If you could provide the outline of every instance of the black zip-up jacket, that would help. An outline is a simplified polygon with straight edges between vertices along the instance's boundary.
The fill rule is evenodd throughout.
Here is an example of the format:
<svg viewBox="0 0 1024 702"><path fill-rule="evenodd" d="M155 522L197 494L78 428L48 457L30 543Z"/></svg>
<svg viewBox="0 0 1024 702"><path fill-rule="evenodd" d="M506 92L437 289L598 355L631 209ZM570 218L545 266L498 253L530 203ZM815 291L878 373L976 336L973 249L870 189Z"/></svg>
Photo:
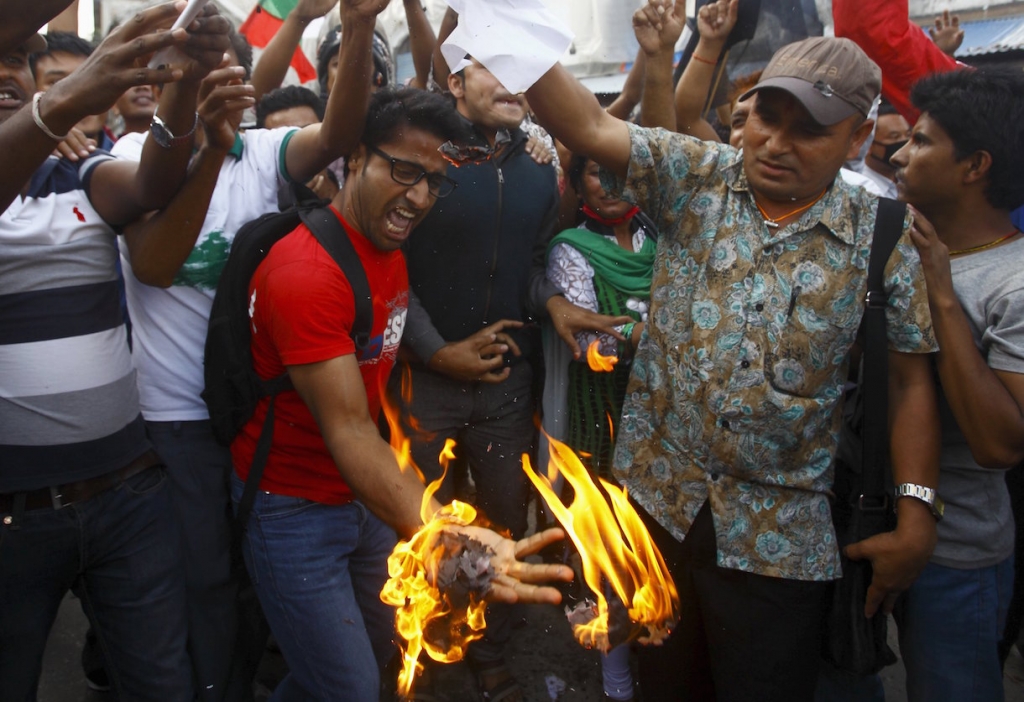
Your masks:
<svg viewBox="0 0 1024 702"><path fill-rule="evenodd" d="M544 260L546 245L556 230L559 202L555 168L537 163L525 152L526 134L518 129L511 133L511 142L495 157L483 163L449 168L447 175L457 181L457 188L450 196L437 200L432 210L413 232L405 247L412 293L403 341L425 363L447 342L459 341L502 319L525 321L542 313L546 300L559 291L544 279ZM512 333L527 358L535 335L526 330Z"/></svg>

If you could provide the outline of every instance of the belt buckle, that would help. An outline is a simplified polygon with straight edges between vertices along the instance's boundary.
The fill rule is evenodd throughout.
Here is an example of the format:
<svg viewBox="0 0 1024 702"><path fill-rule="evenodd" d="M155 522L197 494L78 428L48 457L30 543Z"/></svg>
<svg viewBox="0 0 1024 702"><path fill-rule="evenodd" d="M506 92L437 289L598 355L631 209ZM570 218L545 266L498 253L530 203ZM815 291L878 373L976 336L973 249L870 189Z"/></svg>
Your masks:
<svg viewBox="0 0 1024 702"><path fill-rule="evenodd" d="M52 507L56 511L62 510L62 509L71 505L76 504L74 500L65 502L61 490L61 486L51 486L49 489Z"/></svg>

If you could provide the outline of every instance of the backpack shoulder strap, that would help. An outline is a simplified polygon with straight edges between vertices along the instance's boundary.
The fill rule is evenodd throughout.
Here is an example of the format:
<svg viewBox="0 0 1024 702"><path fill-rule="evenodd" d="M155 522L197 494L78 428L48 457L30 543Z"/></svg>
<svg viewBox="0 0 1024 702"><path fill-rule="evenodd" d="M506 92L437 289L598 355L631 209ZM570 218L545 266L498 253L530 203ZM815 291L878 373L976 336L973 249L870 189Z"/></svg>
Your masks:
<svg viewBox="0 0 1024 702"><path fill-rule="evenodd" d="M335 261L347 279L354 295L355 317L351 334L357 350L357 358L369 344L372 332L373 313L371 293L365 271L357 253L334 212L324 206L310 209L300 209L301 220L310 230L317 240Z"/></svg>
<svg viewBox="0 0 1024 702"><path fill-rule="evenodd" d="M884 289L884 268L902 232L907 205L888 198L879 198L867 274L867 292L865 298L863 368L860 383L863 396L863 418L862 437L863 445L861 477L861 509L881 508L887 510L890 503L886 483L889 429L888 424L888 349L886 329L887 296Z"/></svg>

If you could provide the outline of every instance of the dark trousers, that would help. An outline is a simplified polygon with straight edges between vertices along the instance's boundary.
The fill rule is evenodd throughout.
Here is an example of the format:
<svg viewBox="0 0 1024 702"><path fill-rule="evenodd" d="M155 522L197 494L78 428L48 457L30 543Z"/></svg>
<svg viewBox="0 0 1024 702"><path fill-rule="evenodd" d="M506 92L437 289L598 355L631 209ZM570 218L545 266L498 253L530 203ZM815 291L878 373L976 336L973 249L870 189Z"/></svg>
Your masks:
<svg viewBox="0 0 1024 702"><path fill-rule="evenodd" d="M476 489L476 506L498 529L507 529L516 540L526 532L529 484L521 463L522 454L532 452L535 433L531 367L527 362L514 364L508 379L498 384L461 382L433 372L418 364L408 366L411 377L411 399L403 402L400 391L404 367L400 366L392 374L388 392L392 400L400 407L404 429L411 440L413 458L428 481L437 479L442 473L437 459L448 437L457 441L460 454L466 458ZM496 604L488 607L486 616L487 628L485 636L469 648L468 658L482 665L499 659L511 634L513 611L509 605ZM456 497L456 480L450 472L435 497L443 504Z"/></svg>
<svg viewBox="0 0 1024 702"><path fill-rule="evenodd" d="M195 695L189 678L186 651L185 598L181 546L172 509L168 481L162 467L150 468L93 497L58 510L42 508L4 515L0 536L0 698L5 702L34 702L46 641L65 593L72 588L94 624L115 696L128 701L187 702Z"/></svg>
<svg viewBox="0 0 1024 702"><path fill-rule="evenodd" d="M167 466L171 499L183 545L183 570L187 601L188 650L199 702L247 702L253 699L252 682L265 646L268 630L255 597L243 597L247 578L243 567L232 568L232 540L229 481L233 471L230 450L216 443L209 421L202 421L147 422L147 432Z"/></svg>
<svg viewBox="0 0 1024 702"><path fill-rule="evenodd" d="M768 577L717 566L715 536L709 503L704 503L683 543L678 541L639 509L673 576L680 594L681 620L664 645L640 647L638 672L645 702L676 701L763 702L813 700L818 671L822 616L827 584Z"/></svg>

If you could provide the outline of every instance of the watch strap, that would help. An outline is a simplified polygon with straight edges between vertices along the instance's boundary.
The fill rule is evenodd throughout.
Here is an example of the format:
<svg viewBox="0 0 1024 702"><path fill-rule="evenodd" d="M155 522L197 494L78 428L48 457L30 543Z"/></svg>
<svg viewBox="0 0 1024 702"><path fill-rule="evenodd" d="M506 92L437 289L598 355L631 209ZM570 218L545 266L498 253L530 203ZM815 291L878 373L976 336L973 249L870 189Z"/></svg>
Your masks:
<svg viewBox="0 0 1024 702"><path fill-rule="evenodd" d="M172 148L186 144L191 144L199 121L198 112L195 113L193 124L190 130L183 135L177 136L173 134L165 122L154 112L150 126L150 130L158 144L165 148ZM160 132L166 134L167 138L160 136Z"/></svg>
<svg viewBox="0 0 1024 702"><path fill-rule="evenodd" d="M927 504L936 520L940 520L944 512L944 503L938 495L935 489L912 483L901 483L894 488L894 496L896 500L902 497L911 497L919 500Z"/></svg>

